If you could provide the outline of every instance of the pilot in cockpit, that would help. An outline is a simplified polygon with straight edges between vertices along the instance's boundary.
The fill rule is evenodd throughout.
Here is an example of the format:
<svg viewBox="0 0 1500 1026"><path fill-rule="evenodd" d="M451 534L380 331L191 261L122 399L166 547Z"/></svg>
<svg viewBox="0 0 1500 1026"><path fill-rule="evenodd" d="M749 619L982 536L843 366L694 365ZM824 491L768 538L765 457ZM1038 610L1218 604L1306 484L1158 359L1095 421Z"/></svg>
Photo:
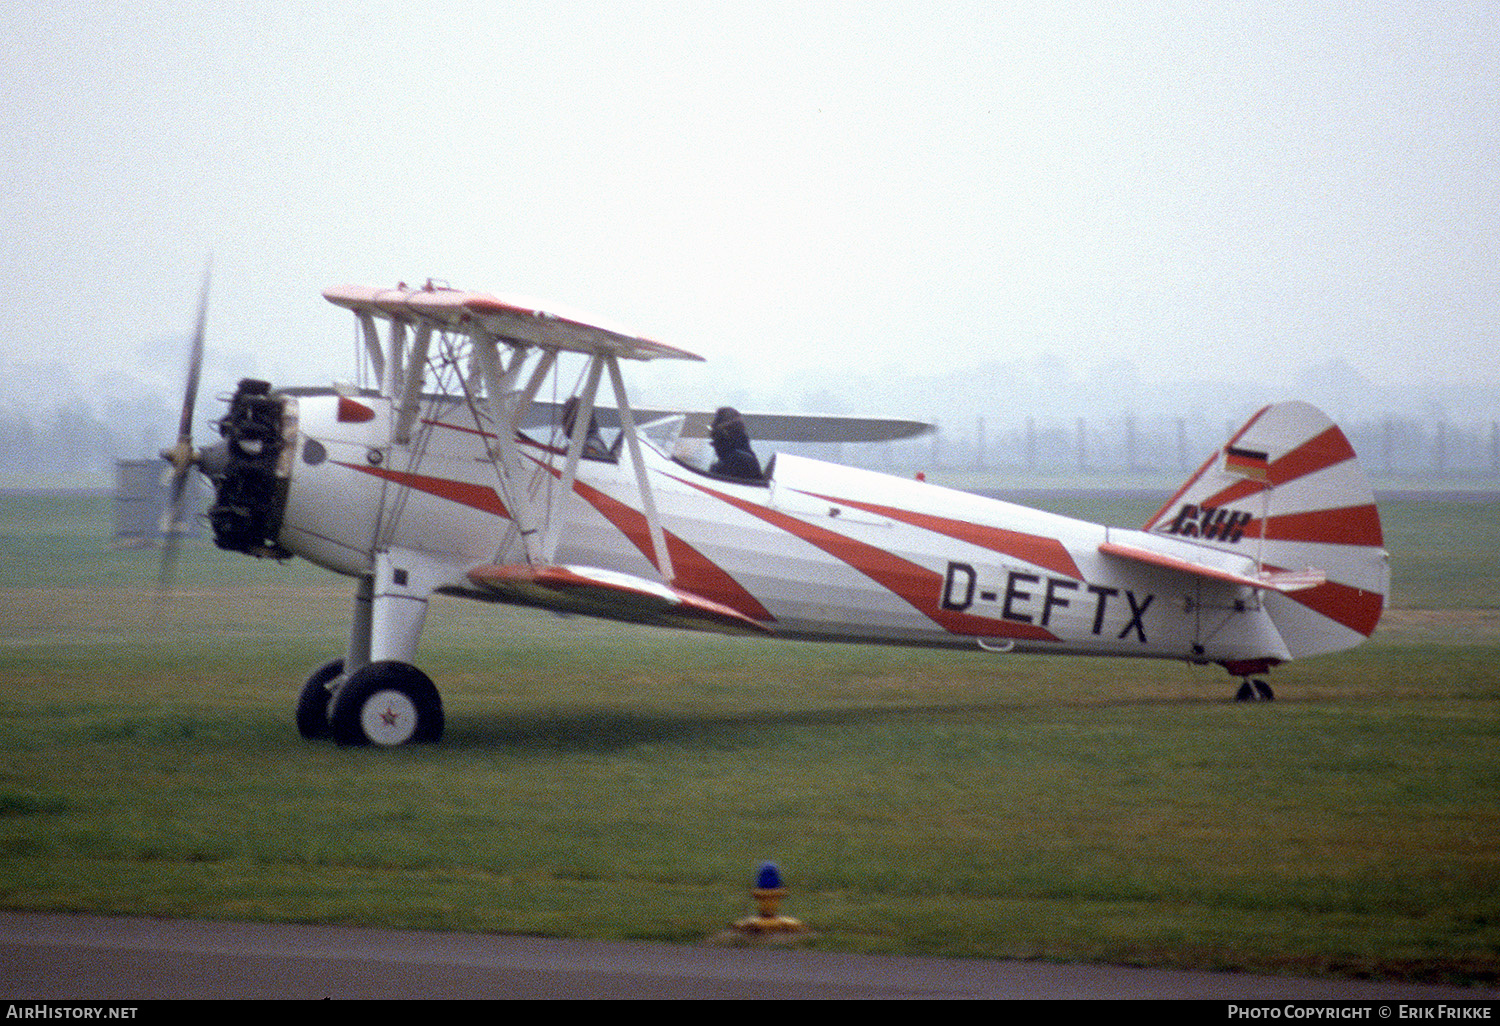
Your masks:
<svg viewBox="0 0 1500 1026"><path fill-rule="evenodd" d="M581 455L587 459L613 461L614 457L603 439L595 417L591 413L590 420ZM563 406L561 416L565 441L571 439L576 421L579 397L575 395L567 399Z"/></svg>
<svg viewBox="0 0 1500 1026"><path fill-rule="evenodd" d="M727 477L756 482L764 481L764 477L760 464L752 449L741 415L734 408L722 407L716 411L710 429L710 440L717 458L710 469L711 473Z"/></svg>

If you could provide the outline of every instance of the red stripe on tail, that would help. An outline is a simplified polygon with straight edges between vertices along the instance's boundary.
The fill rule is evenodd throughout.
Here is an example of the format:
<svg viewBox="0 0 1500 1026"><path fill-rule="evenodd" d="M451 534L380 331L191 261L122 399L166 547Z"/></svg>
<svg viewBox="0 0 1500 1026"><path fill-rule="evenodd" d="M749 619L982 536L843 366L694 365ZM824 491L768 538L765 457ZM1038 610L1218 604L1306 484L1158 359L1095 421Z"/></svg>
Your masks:
<svg viewBox="0 0 1500 1026"><path fill-rule="evenodd" d="M1266 524L1264 536L1266 540L1377 547L1383 545L1383 533L1376 506L1367 505L1297 513L1273 515ZM1258 517L1244 528L1244 537L1252 538L1260 537L1262 521Z"/></svg>

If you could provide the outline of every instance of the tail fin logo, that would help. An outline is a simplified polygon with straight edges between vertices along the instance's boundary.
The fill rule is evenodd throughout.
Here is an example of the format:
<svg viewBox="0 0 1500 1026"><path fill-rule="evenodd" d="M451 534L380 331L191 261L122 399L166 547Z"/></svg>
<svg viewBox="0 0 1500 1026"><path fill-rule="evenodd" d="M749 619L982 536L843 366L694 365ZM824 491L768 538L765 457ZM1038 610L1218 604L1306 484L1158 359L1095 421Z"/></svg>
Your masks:
<svg viewBox="0 0 1500 1026"><path fill-rule="evenodd" d="M1240 541L1253 516L1249 511L1236 511L1223 507L1203 507L1190 503L1184 503L1168 527L1166 533L1191 538L1232 543Z"/></svg>

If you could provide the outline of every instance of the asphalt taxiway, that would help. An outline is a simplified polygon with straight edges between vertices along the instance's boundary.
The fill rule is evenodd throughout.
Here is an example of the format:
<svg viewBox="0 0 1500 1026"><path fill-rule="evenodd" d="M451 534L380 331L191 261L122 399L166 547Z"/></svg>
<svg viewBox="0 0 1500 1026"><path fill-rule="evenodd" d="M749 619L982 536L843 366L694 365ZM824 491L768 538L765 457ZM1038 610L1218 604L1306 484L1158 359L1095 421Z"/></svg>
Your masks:
<svg viewBox="0 0 1500 1026"><path fill-rule="evenodd" d="M1367 982L1030 962L871 956L805 950L604 942L320 926L71 915L0 913L0 998L10 1001L213 999L714 999L1141 999L1497 1002L1500 991Z"/></svg>

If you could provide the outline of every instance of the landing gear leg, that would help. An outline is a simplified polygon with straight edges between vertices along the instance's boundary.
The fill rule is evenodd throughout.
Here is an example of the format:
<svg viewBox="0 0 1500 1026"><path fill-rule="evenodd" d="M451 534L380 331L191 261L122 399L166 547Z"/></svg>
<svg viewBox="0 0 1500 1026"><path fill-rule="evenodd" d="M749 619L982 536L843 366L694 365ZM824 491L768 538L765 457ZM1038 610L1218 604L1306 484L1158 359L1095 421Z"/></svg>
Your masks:
<svg viewBox="0 0 1500 1026"><path fill-rule="evenodd" d="M352 672L370 662L374 582L372 577L361 578L354 597L351 618L351 628L344 663Z"/></svg>
<svg viewBox="0 0 1500 1026"><path fill-rule="evenodd" d="M339 744L392 746L412 742L436 742L444 730L444 716L440 694L429 677L412 664L425 622L430 594L462 570L428 554L401 549L377 553L374 578L363 581L356 595L349 647L344 665L347 675L336 687L327 711L331 734Z"/></svg>

